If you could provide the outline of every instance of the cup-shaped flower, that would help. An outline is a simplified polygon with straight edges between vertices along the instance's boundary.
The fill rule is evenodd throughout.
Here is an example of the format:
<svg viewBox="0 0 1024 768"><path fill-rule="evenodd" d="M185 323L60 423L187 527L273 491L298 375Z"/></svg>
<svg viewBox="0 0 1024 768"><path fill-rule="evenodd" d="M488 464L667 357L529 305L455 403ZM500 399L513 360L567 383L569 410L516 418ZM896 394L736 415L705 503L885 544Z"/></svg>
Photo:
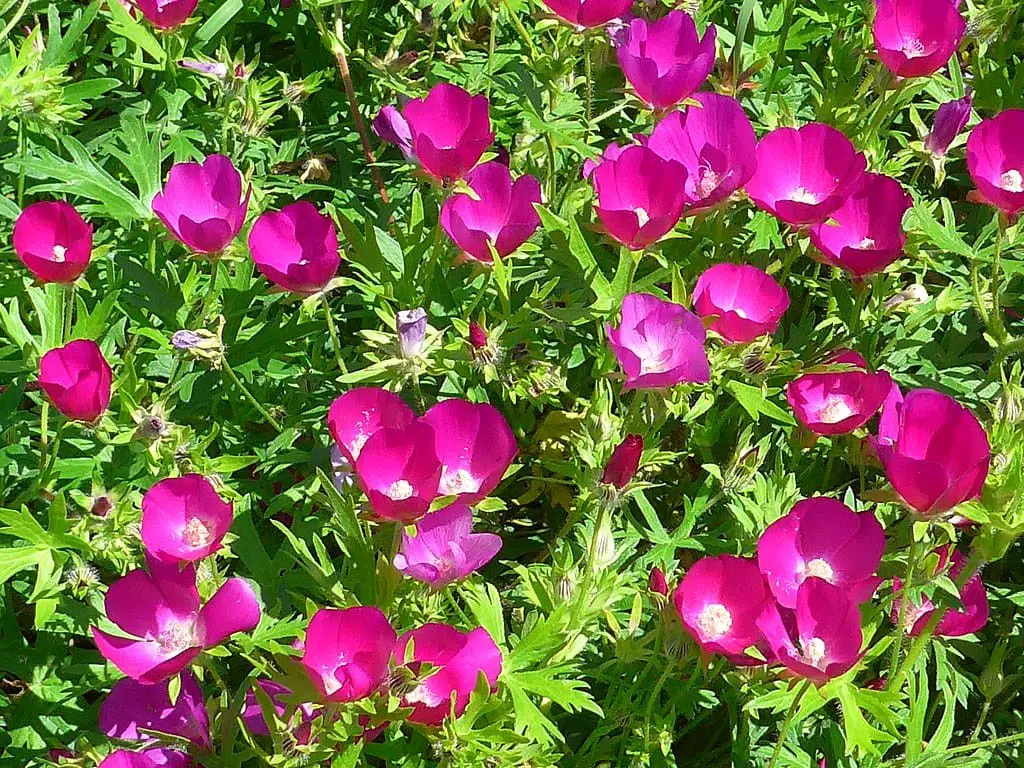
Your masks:
<svg viewBox="0 0 1024 768"><path fill-rule="evenodd" d="M855 358L847 358L846 354L857 355L850 350L842 356L832 358L835 363L848 362L863 369L804 374L788 384L786 392L786 397L798 421L812 432L822 435L835 435L849 433L865 425L881 408L892 388L892 377L884 371L870 372L858 354Z"/></svg>
<svg viewBox="0 0 1024 768"><path fill-rule="evenodd" d="M638 470L644 447L644 442L642 436L635 434L629 434L614 450L604 468L602 476L602 483L611 485L621 490L632 481Z"/></svg>
<svg viewBox="0 0 1024 768"><path fill-rule="evenodd" d="M464 504L476 504L497 487L518 451L515 437L508 423L497 409L486 403L474 404L462 399L450 399L441 402L429 409L419 421L432 427L435 438L435 452L443 467L437 495L455 497Z"/></svg>
<svg viewBox="0 0 1024 768"><path fill-rule="evenodd" d="M93 422L106 410L110 400L112 372L98 345L90 340L77 340L49 351L41 358L39 372L39 384L55 407L68 419Z"/></svg>
<svg viewBox="0 0 1024 768"><path fill-rule="evenodd" d="M977 418L965 407L949 396L930 389L914 389L903 398L889 397L883 407L878 436L871 441L889 481L907 505L925 517L937 515L979 495L988 473L991 454L988 436Z"/></svg>
<svg viewBox="0 0 1024 768"><path fill-rule="evenodd" d="M627 13L633 4L633 0L543 0L544 4L553 12L564 20L579 28L589 28L601 26L612 20L622 16Z"/></svg>
<svg viewBox="0 0 1024 768"><path fill-rule="evenodd" d="M722 263L708 268L698 279L693 289L692 300L695 313L709 323L709 328L730 344L747 343L761 336L773 334L790 303L787 291L765 272L753 266Z"/></svg>
<svg viewBox="0 0 1024 768"><path fill-rule="evenodd" d="M863 637L859 604L842 588L817 577L808 577L797 590L795 612L773 603L767 604L756 622L772 653L790 672L818 683L823 683L848 671L860 660Z"/></svg>
<svg viewBox="0 0 1024 768"><path fill-rule="evenodd" d="M494 692L502 667L501 652L487 631L481 626L465 634L446 624L432 623L403 634L395 645L396 663L409 667L414 674L419 675L423 664L429 664L435 671L418 681L418 685L402 697L402 706L412 707L413 711L409 718L413 722L429 726L440 726L449 715L454 699L454 713L457 717L464 713L482 672Z"/></svg>
<svg viewBox="0 0 1024 768"><path fill-rule="evenodd" d="M93 229L69 203L54 201L44 201L32 204L22 210L15 222L13 233L13 247L18 257L38 280L45 283L73 283L87 268L91 257L93 244Z"/></svg>
<svg viewBox="0 0 1024 768"><path fill-rule="evenodd" d="M188 754L172 749L159 747L135 751L120 749L113 752L101 761L98 768L191 768L194 764Z"/></svg>
<svg viewBox="0 0 1024 768"><path fill-rule="evenodd" d="M401 546L394 559L395 569L407 576L427 584L435 590L466 577L492 560L503 546L501 536L491 533L472 533L472 513L469 507L459 501L447 507L424 516L416 523L414 536L403 530Z"/></svg>
<svg viewBox="0 0 1024 768"><path fill-rule="evenodd" d="M161 480L147 491L142 500L141 535L146 551L156 559L170 563L183 563L201 560L221 548L223 538L233 522L233 505L221 498L210 481L204 476L192 473L180 477Z"/></svg>
<svg viewBox="0 0 1024 768"><path fill-rule="evenodd" d="M439 495L438 485L442 477L443 466L435 450L435 431L429 424L419 419L403 427L384 427L379 429L367 440L355 462L357 480L368 498L375 515L381 519L411 523L427 512L433 500Z"/></svg>
<svg viewBox="0 0 1024 768"><path fill-rule="evenodd" d="M398 635L386 617L378 608L370 606L357 606L343 609L321 609L314 614L307 629L303 656L301 661L314 685L327 702L347 702L365 698L377 690L388 676L390 656Z"/></svg>
<svg viewBox="0 0 1024 768"><path fill-rule="evenodd" d="M337 445L349 461L354 465L367 441L379 429L387 427L403 428L416 420L415 414L398 395L378 387L363 387L350 390L335 399L330 406L327 419L329 429Z"/></svg>
<svg viewBox="0 0 1024 768"><path fill-rule="evenodd" d="M413 148L412 133L408 123L398 108L392 105L384 106L372 123L372 128L375 134L383 140L396 146L400 149L407 160L415 161L415 154Z"/></svg>
<svg viewBox="0 0 1024 768"><path fill-rule="evenodd" d="M664 159L646 147L637 145L626 148L613 159L605 159L593 170L591 178L597 197L596 212L608 234L620 243L633 250L640 250L656 242L669 233L680 219L686 202L685 187L687 172L684 166L676 162Z"/></svg>
<svg viewBox="0 0 1024 768"><path fill-rule="evenodd" d="M316 715L313 705L308 703L299 704L297 708L286 703L282 698L291 695L291 690L285 686L269 679L258 679L257 684L270 700L277 719L289 718L286 723L297 744L305 744L309 742L311 731L311 722ZM247 731L256 736L270 736L270 730L255 692L251 690L247 693L241 716L242 721Z"/></svg>
<svg viewBox="0 0 1024 768"><path fill-rule="evenodd" d="M895 76L905 78L931 75L946 65L962 40L966 30L966 23L955 2L948 0L875 0L876 11L872 29L876 50L881 61Z"/></svg>
<svg viewBox="0 0 1024 768"><path fill-rule="evenodd" d="M658 389L670 387L681 382L707 383L710 378L710 369L705 347L706 331L699 318L683 306L646 294L627 294L622 303L622 320L618 328L606 327L610 346L626 376L625 389Z"/></svg>
<svg viewBox="0 0 1024 768"><path fill-rule="evenodd" d="M1024 133L1024 109L1010 109L983 121L972 130L967 143L967 163L969 172L980 196L986 203L1013 217L1024 209L1024 143L1019 139Z"/></svg>
<svg viewBox="0 0 1024 768"><path fill-rule="evenodd" d="M934 630L933 635L945 637L959 637L975 633L984 627L989 618L989 607L986 590L979 571L972 574L958 591L962 608L947 608ZM918 605L912 603L902 610L906 632L915 636L920 635L929 623L936 606L927 596L921 595L922 602ZM932 577L945 573L956 582L969 561L960 551L954 550L947 544L933 551L938 560ZM901 610L902 597L897 597L893 605L891 617L894 624L898 623ZM902 595L902 581L894 578L893 590L898 595Z"/></svg>
<svg viewBox="0 0 1024 768"><path fill-rule="evenodd" d="M964 97L941 104L935 114L931 130L924 140L924 148L935 157L943 157L947 154L949 147L966 125L970 118L973 102L973 96L969 89Z"/></svg>
<svg viewBox="0 0 1024 768"><path fill-rule="evenodd" d="M717 205L745 185L754 175L757 165L757 140L753 127L739 103L732 97L710 92L701 92L692 96L701 106L691 106L684 112L671 112L656 125L646 146L662 157L682 164L687 170L685 189L691 213Z"/></svg>
<svg viewBox="0 0 1024 768"><path fill-rule="evenodd" d="M217 646L233 634L251 630L259 623L261 612L259 601L251 586L241 578L229 578L206 603L202 605L196 586L196 574L194 564L182 568L147 557L148 570L134 570L111 585L105 597L106 617L129 636L116 636L92 626L92 635L100 653L126 675L142 683L153 684L169 679L186 667L203 649Z"/></svg>
<svg viewBox="0 0 1024 768"><path fill-rule="evenodd" d="M841 268L857 279L878 272L902 256L906 238L902 225L903 216L912 205L912 199L899 182L885 174L864 173L861 184L826 221L813 226L810 231L810 239L820 253L824 263Z"/></svg>
<svg viewBox="0 0 1024 768"><path fill-rule="evenodd" d="M754 560L728 555L702 558L689 569L674 592L672 600L684 626L705 652L740 657L746 649L757 644L760 638L756 622L770 594Z"/></svg>
<svg viewBox="0 0 1024 768"><path fill-rule="evenodd" d="M852 602L860 604L870 599L881 580L874 575L885 548L884 530L872 512L858 514L837 500L821 497L813 497L799 502L784 516L767 527L758 541L757 550L758 565L778 603L785 608L796 608L799 586L810 577L817 577L842 589Z"/></svg>
<svg viewBox="0 0 1024 768"><path fill-rule="evenodd" d="M582 168L582 175L584 179L590 179L594 170L607 160L616 160L622 152L634 144L625 144L621 145L615 142L610 142L597 158L587 158L584 162ZM641 134L636 134L635 137L640 145L645 145L647 138Z"/></svg>
<svg viewBox="0 0 1024 768"><path fill-rule="evenodd" d="M537 179L527 174L513 181L508 167L494 160L478 166L468 173L465 180L478 199L473 199L468 193L458 193L448 198L442 206L440 219L443 229L469 259L490 264L493 260L491 247L503 258L511 254L525 242L540 225L540 218L533 205L541 202L541 188Z"/></svg>
<svg viewBox="0 0 1024 768"><path fill-rule="evenodd" d="M675 10L657 20L650 21L642 18L633 18L621 31L615 52L624 75L638 96L653 109L665 109L680 103L700 88L714 67L716 56L716 28L710 24L701 39L692 17L683 11Z"/></svg>
<svg viewBox="0 0 1024 768"><path fill-rule="evenodd" d="M257 219L248 236L248 246L257 269L271 282L287 291L302 295L308 295L323 290L336 273L340 262L338 238L336 228L330 217L320 213L312 203L300 201L285 207L278 212L265 212Z"/></svg>
<svg viewBox="0 0 1024 768"><path fill-rule="evenodd" d="M860 184L866 165L865 156L857 151L845 135L833 127L819 123L810 123L798 129L786 127L774 130L761 139L757 147L757 169L745 188L756 205L784 221L794 225L805 225L823 222L841 206L845 200Z"/></svg>
<svg viewBox="0 0 1024 768"><path fill-rule="evenodd" d="M153 210L175 238L196 252L206 254L217 254L228 246L242 227L247 211L251 189L242 197L242 177L229 158L218 154L207 156L202 164L191 162L177 163L172 167L162 191L155 196L152 202Z"/></svg>
<svg viewBox="0 0 1024 768"><path fill-rule="evenodd" d="M409 101L401 113L407 122L412 140L412 150L422 168L433 177L446 183L461 179L477 162L494 139L490 124L488 98L482 94L474 96L457 86L446 83L439 83L433 87L426 97Z"/></svg>
<svg viewBox="0 0 1024 768"><path fill-rule="evenodd" d="M397 311L395 324L399 342L399 347L403 357L408 358L416 357L422 350L425 341L428 322L427 313L423 308L419 307L409 310Z"/></svg>
<svg viewBox="0 0 1024 768"><path fill-rule="evenodd" d="M152 25L160 29L173 29L181 25L188 20L198 5L198 0L131 0L132 3Z"/></svg>
<svg viewBox="0 0 1024 768"><path fill-rule="evenodd" d="M179 693L172 703L169 691L169 681L148 685L129 678L118 681L104 700L99 712L99 729L109 737L126 741L151 742L155 737L142 731L151 731L180 737L204 748L211 745L209 720L202 692L194 676L188 670L181 672Z"/></svg>

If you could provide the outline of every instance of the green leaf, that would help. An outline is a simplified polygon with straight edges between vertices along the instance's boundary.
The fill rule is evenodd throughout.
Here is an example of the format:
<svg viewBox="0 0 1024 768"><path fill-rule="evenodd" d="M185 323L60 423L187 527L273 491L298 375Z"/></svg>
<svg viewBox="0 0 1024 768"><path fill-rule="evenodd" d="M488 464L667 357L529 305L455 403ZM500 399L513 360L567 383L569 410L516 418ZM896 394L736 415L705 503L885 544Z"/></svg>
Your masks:
<svg viewBox="0 0 1024 768"><path fill-rule="evenodd" d="M206 21L195 34L194 41L198 48L202 48L214 38L220 31L244 6L242 0L226 0Z"/></svg>
<svg viewBox="0 0 1024 768"><path fill-rule="evenodd" d="M166 55L159 42L148 29L139 21L135 20L119 2L108 2L107 7L110 11L113 19L109 26L109 30L129 40L148 53L158 64L163 64L166 59Z"/></svg>
<svg viewBox="0 0 1024 768"><path fill-rule="evenodd" d="M22 570L36 566L44 560L49 554L47 548L36 546L16 547L0 549L0 585L4 584L16 573Z"/></svg>

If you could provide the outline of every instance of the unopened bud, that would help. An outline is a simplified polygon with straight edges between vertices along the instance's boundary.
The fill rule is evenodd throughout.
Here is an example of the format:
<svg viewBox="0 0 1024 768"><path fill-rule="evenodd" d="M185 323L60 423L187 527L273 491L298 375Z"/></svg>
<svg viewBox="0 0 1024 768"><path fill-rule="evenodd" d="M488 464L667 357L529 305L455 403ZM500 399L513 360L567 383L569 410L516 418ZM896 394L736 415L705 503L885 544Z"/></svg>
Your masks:
<svg viewBox="0 0 1024 768"><path fill-rule="evenodd" d="M651 592L664 596L668 596L668 584L664 573L659 567L653 567L650 573L648 587Z"/></svg>
<svg viewBox="0 0 1024 768"><path fill-rule="evenodd" d="M936 157L945 157L949 147L966 125L970 117L973 99L972 94L969 90L963 98L941 104L935 115L932 129L924 141L924 146L926 150Z"/></svg>
<svg viewBox="0 0 1024 768"><path fill-rule="evenodd" d="M1007 644L1003 641L997 644L990 656L979 678L979 687L986 699L990 701L998 696L1002 691L1005 685L1005 677L1003 669L1003 663Z"/></svg>
<svg viewBox="0 0 1024 768"><path fill-rule="evenodd" d="M217 79L223 79L227 77L228 73L228 67L225 63L210 61L202 61L190 59L183 59L178 62L178 66L182 68Z"/></svg>
<svg viewBox="0 0 1024 768"><path fill-rule="evenodd" d="M602 479L603 483L612 485L619 489L625 488L632 481L638 470L644 447L644 441L640 435L630 434L615 448L604 469Z"/></svg>
<svg viewBox="0 0 1024 768"><path fill-rule="evenodd" d="M575 578L571 572L566 572L558 575L555 584L555 594L559 601L565 603L571 600L575 591Z"/></svg>
<svg viewBox="0 0 1024 768"><path fill-rule="evenodd" d="M175 332L171 338L171 343L174 348L186 352L193 358L204 360L211 363L214 368L219 368L223 359L224 349L222 338L225 321L222 316L219 321L218 331L214 332L204 329L189 330L185 329Z"/></svg>
<svg viewBox="0 0 1024 768"><path fill-rule="evenodd" d="M995 410L996 418L1002 422L1012 424L1019 423L1024 415L1024 390L1015 385L1009 384L1004 386L996 401Z"/></svg>
<svg viewBox="0 0 1024 768"><path fill-rule="evenodd" d="M616 549L614 537L610 524L606 522L596 533L596 541L594 551L594 561L592 565L595 569L602 569L613 563L616 557Z"/></svg>
<svg viewBox="0 0 1024 768"><path fill-rule="evenodd" d="M113 508L113 503L109 496L105 495L99 495L94 498L90 510L91 514L101 518L106 517Z"/></svg>
<svg viewBox="0 0 1024 768"><path fill-rule="evenodd" d="M904 306L909 307L919 305L924 303L930 298L926 288L922 285L918 284L913 284L906 289L888 298L884 304L884 310L889 311Z"/></svg>
<svg viewBox="0 0 1024 768"><path fill-rule="evenodd" d="M399 311L396 316L396 330L398 334L401 353L406 358L416 357L421 352L425 339L427 323L427 315L425 310L421 308Z"/></svg>
<svg viewBox="0 0 1024 768"><path fill-rule="evenodd" d="M468 335L469 341L473 348L478 350L486 348L488 344L488 338L487 334L481 326L473 320L469 325L469 330Z"/></svg>

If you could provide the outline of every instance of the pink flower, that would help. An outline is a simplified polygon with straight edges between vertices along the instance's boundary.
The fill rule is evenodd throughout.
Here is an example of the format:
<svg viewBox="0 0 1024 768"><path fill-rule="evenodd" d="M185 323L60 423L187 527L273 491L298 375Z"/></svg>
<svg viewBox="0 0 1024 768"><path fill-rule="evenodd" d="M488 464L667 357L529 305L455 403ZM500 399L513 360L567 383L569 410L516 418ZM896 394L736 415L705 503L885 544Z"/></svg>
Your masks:
<svg viewBox="0 0 1024 768"><path fill-rule="evenodd" d="M117 682L101 705L99 713L99 729L109 737L125 741L152 742L155 738L139 729L180 737L206 749L211 745L209 721L202 692L194 676L186 670L181 673L179 694L173 704L169 694L169 681L148 685L126 678Z"/></svg>
<svg viewBox="0 0 1024 768"><path fill-rule="evenodd" d="M468 338L472 347L477 350L483 349L488 346L488 337L486 331L479 324L474 321L469 321Z"/></svg>
<svg viewBox="0 0 1024 768"><path fill-rule="evenodd" d="M187 21L198 5L198 0L132 0L133 3L151 24L160 29L174 29Z"/></svg>
<svg viewBox="0 0 1024 768"><path fill-rule="evenodd" d="M912 198L895 179L881 174L865 173L861 185L830 215L830 220L813 226L810 231L811 241L822 255L824 263L841 268L857 279L880 271L902 256L906 238L902 225L903 216L912 205Z"/></svg>
<svg viewBox="0 0 1024 768"><path fill-rule="evenodd" d="M427 584L435 590L466 577L492 560L502 547L502 538L494 533L472 533L472 511L465 504L457 502L450 506L427 515L417 522L415 537L403 530L401 547L394 559L394 568L407 576Z"/></svg>
<svg viewBox="0 0 1024 768"><path fill-rule="evenodd" d="M142 683L153 684L169 679L186 667L204 649L219 645L232 634L251 630L259 623L261 611L258 599L247 582L239 578L228 579L206 604L202 606L196 586L196 574L194 564L179 570L178 564L166 564L147 556L148 571L134 570L110 586L105 599L106 617L131 637L115 636L92 626L92 635L100 653L126 675Z"/></svg>
<svg viewBox="0 0 1024 768"><path fill-rule="evenodd" d="M756 645L761 638L755 622L770 596L762 576L753 560L729 555L702 558L690 568L673 594L673 603L686 629L704 651L732 656L742 656L748 647Z"/></svg>
<svg viewBox="0 0 1024 768"><path fill-rule="evenodd" d="M666 577L663 571L657 567L653 567L650 573L648 583L648 588L650 592L656 593L667 597L668 593L668 585Z"/></svg>
<svg viewBox="0 0 1024 768"><path fill-rule="evenodd" d="M544 4L564 20L580 28L588 28L601 26L614 19L627 14L634 0L543 0Z"/></svg>
<svg viewBox="0 0 1024 768"><path fill-rule="evenodd" d="M435 450L435 431L429 424L419 419L403 427L385 427L377 429L365 443L355 463L357 479L368 499L375 515L379 518L410 523L425 514L438 494L438 485L442 478L443 466Z"/></svg>
<svg viewBox="0 0 1024 768"><path fill-rule="evenodd" d="M514 181L507 167L494 160L478 166L468 173L465 180L479 199L475 200L467 194L461 193L449 197L443 204L440 215L441 224L448 235L465 253L468 258L488 264L493 262L491 247L503 258L511 254L529 238L541 223L533 204L542 202L540 183L533 176L525 175Z"/></svg>
<svg viewBox="0 0 1024 768"><path fill-rule="evenodd" d="M414 708L409 720L428 726L440 726L450 713L454 694L454 713L457 718L465 711L480 674L484 675L494 692L502 667L502 654L491 637L483 627L464 633L448 625L435 623L426 625L401 635L395 647L396 663L409 667L418 676L424 662L435 670L402 698L401 706Z"/></svg>
<svg viewBox="0 0 1024 768"><path fill-rule="evenodd" d="M297 708L284 702L281 697L291 696L290 689L269 679L258 679L257 684L271 701L276 716L283 720L289 712L293 713L286 722L289 731L299 745L309 743L311 731L311 722L316 716L314 707L307 703L300 704ZM246 729L255 736L270 736L270 730L255 693L251 689L247 694L241 716L242 721Z"/></svg>
<svg viewBox="0 0 1024 768"><path fill-rule="evenodd" d="M700 107L688 107L685 113L671 112L655 126L647 146L663 158L682 164L688 170L685 186L691 213L717 205L745 185L754 175L757 165L757 140L753 127L738 102L733 98L715 93L703 92L692 95Z"/></svg>
<svg viewBox="0 0 1024 768"><path fill-rule="evenodd" d="M415 413L396 394L377 387L364 387L350 390L334 400L329 409L327 420L330 431L337 445L350 463L354 465L367 441L378 430L385 427L403 428L416 420Z"/></svg>
<svg viewBox="0 0 1024 768"><path fill-rule="evenodd" d="M999 209L1008 215L1013 216L1024 210L1024 144L1019 140L1024 133L1024 109L1008 109L992 118L983 121L972 130L967 143L967 163L969 172L980 196L986 203Z"/></svg>
<svg viewBox="0 0 1024 768"><path fill-rule="evenodd" d="M243 225L247 210L251 188L242 198L242 177L227 157L215 154L206 157L202 164L190 162L178 163L173 166L162 191L155 196L152 202L153 210L175 238L197 252L205 254L219 253L229 245Z"/></svg>
<svg viewBox="0 0 1024 768"><path fill-rule="evenodd" d="M812 122L799 128L778 128L761 139L757 148L757 170L746 186L749 196L761 208L790 224L803 225L823 222L841 206L845 200L860 184L866 165L864 155L857 152L847 137L831 126Z"/></svg>
<svg viewBox="0 0 1024 768"><path fill-rule="evenodd" d="M824 435L846 434L864 426L881 408L892 388L892 377L884 371L871 372L866 369L866 362L852 350L845 350L833 357L832 362L853 365L864 369L805 374L787 385L786 397L798 421L814 433Z"/></svg>
<svg viewBox="0 0 1024 768"><path fill-rule="evenodd" d="M327 702L350 702L367 697L379 688L388 675L391 654L397 635L386 617L378 608L370 606L358 606L342 609L321 609L312 617L306 633L304 654L301 660L314 684Z"/></svg>
<svg viewBox="0 0 1024 768"><path fill-rule="evenodd" d="M796 608L798 588L808 578L817 577L842 589L852 602L859 604L870 599L881 580L874 575L885 548L884 531L872 512L855 513L838 500L821 497L814 497L797 502L788 514L768 526L758 541L757 556L759 567L778 603L787 608Z"/></svg>
<svg viewBox="0 0 1024 768"><path fill-rule="evenodd" d="M93 422L106 410L110 400L112 372L98 345L90 340L77 340L46 352L40 361L39 384L55 407L68 419Z"/></svg>
<svg viewBox="0 0 1024 768"><path fill-rule="evenodd" d="M839 676L850 670L861 658L861 647L863 639L859 606L843 589L820 578L809 577L797 589L795 612L771 603L767 604L756 622L774 656L793 673L819 683Z"/></svg>
<svg viewBox="0 0 1024 768"><path fill-rule="evenodd" d="M624 75L641 99L654 109L666 109L684 101L704 83L715 64L716 52L716 27L709 25L702 40L691 16L681 11L671 11L659 20L649 21L642 18L633 18L622 30L615 52Z"/></svg>
<svg viewBox="0 0 1024 768"><path fill-rule="evenodd" d="M969 88L967 94L962 98L941 104L935 114L932 128L924 142L924 148L935 157L945 157L950 145L965 127L970 118L973 102L973 96Z"/></svg>
<svg viewBox="0 0 1024 768"><path fill-rule="evenodd" d="M642 436L630 433L614 450L604 468L602 479L602 483L611 485L621 490L632 481L638 470L644 447L644 442Z"/></svg>
<svg viewBox="0 0 1024 768"><path fill-rule="evenodd" d="M896 76L905 78L931 75L945 66L959 45L966 31L966 23L956 4L948 0L875 0L876 12L872 30L878 56L886 67Z"/></svg>
<svg viewBox="0 0 1024 768"><path fill-rule="evenodd" d="M421 417L420 422L432 428L435 438L434 450L443 467L437 495L454 497L465 504L477 504L497 487L518 452L515 437L508 423L498 410L488 404L476 404L460 399L449 399L436 404Z"/></svg>
<svg viewBox="0 0 1024 768"><path fill-rule="evenodd" d="M152 748L139 751L117 750L109 755L99 764L99 768L191 768L194 764L191 759L186 753L166 748Z"/></svg>
<svg viewBox="0 0 1024 768"><path fill-rule="evenodd" d="M605 148L599 157L595 159L589 158L584 161L582 168L582 175L584 179L589 179L592 177L594 170L604 162L610 160L616 160L622 153L626 149L634 144L621 145L612 141ZM642 135L636 135L639 145L645 145L648 138Z"/></svg>
<svg viewBox="0 0 1024 768"><path fill-rule="evenodd" d="M707 383L710 379L710 367L704 346L706 332L699 318L682 306L647 294L627 294L622 303L622 321L617 329L606 326L610 346L626 376L625 389L659 389L673 386L681 382Z"/></svg>
<svg viewBox="0 0 1024 768"><path fill-rule="evenodd" d="M415 162L416 158L413 149L412 133L408 123L399 110L394 105L385 105L372 123L372 128L375 134L383 140L396 146L400 149L407 160Z"/></svg>
<svg viewBox="0 0 1024 768"><path fill-rule="evenodd" d="M266 212L257 219L249 234L248 245L257 268L270 281L288 291L303 295L308 295L323 290L336 273L340 262L338 238L334 223L329 217L318 212L315 206L304 200L287 206L278 212Z"/></svg>
<svg viewBox="0 0 1024 768"><path fill-rule="evenodd" d="M972 634L982 629L988 621L989 607L986 590L980 572L974 572L959 591L962 609L948 609L935 628L934 636L959 637ZM918 605L911 603L904 611L904 620L907 632L914 636L921 634L936 608L933 602L922 594L922 603ZM932 554L940 559L933 577L948 571L949 579L957 580L967 563L967 558L948 544L936 549ZM902 597L897 597L893 605L891 617L894 624L898 622ZM902 595L902 581L894 578L893 589L896 595Z"/></svg>
<svg viewBox="0 0 1024 768"><path fill-rule="evenodd" d="M45 283L73 283L87 268L91 257L93 244L93 229L70 204L64 202L46 201L32 204L21 211L15 223L13 233L13 247L18 257L38 280Z"/></svg>
<svg viewBox="0 0 1024 768"><path fill-rule="evenodd" d="M424 99L411 100L403 109L402 116L407 122L412 140L412 150L422 168L439 181L449 183L462 178L477 162L493 140L490 123L488 99L483 95L473 96L458 86L439 82Z"/></svg>
<svg viewBox="0 0 1024 768"><path fill-rule="evenodd" d="M208 479L198 474L188 474L181 477L164 479L152 486L142 498L141 536L147 553L164 562L179 564L201 560L220 549L223 538L233 522L233 505L220 497Z"/></svg>
<svg viewBox="0 0 1024 768"><path fill-rule="evenodd" d="M761 336L773 334L790 303L788 292L766 273L752 266L723 263L710 267L698 279L693 290L692 300L695 312L703 319L710 320L709 327L730 344L747 343Z"/></svg>
<svg viewBox="0 0 1024 768"><path fill-rule="evenodd" d="M950 397L930 389L917 389L909 392L901 402L898 396L891 397L884 405L877 438L871 440L888 479L907 505L926 517L940 514L979 495L988 473L991 453L987 434L977 418L966 408Z"/></svg>
<svg viewBox="0 0 1024 768"><path fill-rule="evenodd" d="M672 230L681 217L685 204L685 186L687 171L681 164L664 159L645 146L629 146L615 158L603 160L593 172L591 178L597 197L596 212L609 236L633 250L640 250L658 241Z"/></svg>

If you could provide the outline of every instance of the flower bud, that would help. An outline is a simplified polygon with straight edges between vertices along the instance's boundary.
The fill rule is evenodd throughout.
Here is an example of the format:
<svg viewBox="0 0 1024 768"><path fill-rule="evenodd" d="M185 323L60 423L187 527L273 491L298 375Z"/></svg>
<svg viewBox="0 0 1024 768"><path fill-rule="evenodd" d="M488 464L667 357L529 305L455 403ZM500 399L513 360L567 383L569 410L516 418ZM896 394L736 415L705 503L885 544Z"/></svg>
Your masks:
<svg viewBox="0 0 1024 768"><path fill-rule="evenodd" d="M1024 416L1024 390L1015 385L1009 384L1004 386L996 401L995 411L996 419L1004 423L1017 424Z"/></svg>
<svg viewBox="0 0 1024 768"><path fill-rule="evenodd" d="M606 465L602 477L602 482L622 489L632 481L639 467L640 461L644 447L643 439L640 435L630 434L616 447Z"/></svg>
<svg viewBox="0 0 1024 768"><path fill-rule="evenodd" d="M962 98L942 104L938 109L935 115L932 129L924 141L924 148L935 157L944 157L950 145L967 124L971 114L973 97L970 91Z"/></svg>
<svg viewBox="0 0 1024 768"><path fill-rule="evenodd" d="M93 498L90 510L91 514L101 518L105 517L109 514L113 507L112 499L106 495L99 495Z"/></svg>
<svg viewBox="0 0 1024 768"><path fill-rule="evenodd" d="M482 327L474 321L471 321L469 325L469 332L468 337L470 343L475 350L484 349L488 344L488 336Z"/></svg>
<svg viewBox="0 0 1024 768"><path fill-rule="evenodd" d="M398 334L401 352L405 358L415 357L421 352L425 338L427 322L427 315L424 309L420 308L399 311L396 316L396 330Z"/></svg>
<svg viewBox="0 0 1024 768"><path fill-rule="evenodd" d="M190 70L194 72L212 77L216 79L223 79L227 77L228 73L228 67L225 63L210 61L202 61L190 59L182 59L177 62L179 67Z"/></svg>
<svg viewBox="0 0 1024 768"><path fill-rule="evenodd" d="M594 562L591 564L594 569L602 569L613 563L616 557L616 549L614 537L611 527L607 520L596 533L596 540L594 550Z"/></svg>
<svg viewBox="0 0 1024 768"><path fill-rule="evenodd" d="M659 567L653 567L650 573L648 588L652 593L656 593L664 596L668 596L668 584L664 573Z"/></svg>
<svg viewBox="0 0 1024 768"><path fill-rule="evenodd" d="M567 572L559 574L555 584L555 593L557 598L564 603L569 602L572 598L576 588L574 576L571 572Z"/></svg>
<svg viewBox="0 0 1024 768"><path fill-rule="evenodd" d="M1001 693L1005 685L1005 677L1003 669L1003 662L1006 649L1006 641L998 643L992 652L979 678L979 688L989 702Z"/></svg>
<svg viewBox="0 0 1024 768"><path fill-rule="evenodd" d="M194 330L183 329L174 333L171 338L171 343L174 348L188 353L191 357L211 363L214 368L220 367L224 352L222 337L225 320L221 316L217 332L213 332L202 328Z"/></svg>

